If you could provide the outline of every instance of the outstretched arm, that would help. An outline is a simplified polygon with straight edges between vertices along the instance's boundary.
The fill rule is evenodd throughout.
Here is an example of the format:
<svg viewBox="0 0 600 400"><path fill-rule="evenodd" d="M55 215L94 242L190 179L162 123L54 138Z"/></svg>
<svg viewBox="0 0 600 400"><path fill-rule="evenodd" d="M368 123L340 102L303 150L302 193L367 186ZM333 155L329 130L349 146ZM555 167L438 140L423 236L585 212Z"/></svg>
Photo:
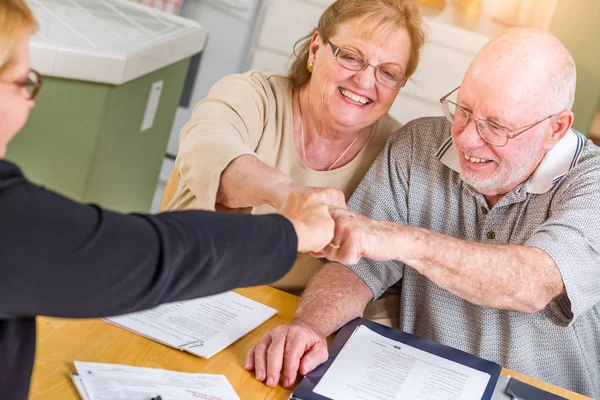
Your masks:
<svg viewBox="0 0 600 400"><path fill-rule="evenodd" d="M216 294L237 287L268 283L277 280L291 268L298 252L324 247L333 237L333 222L326 207L317 202L309 203L294 197L282 211L287 218L277 215L256 216L198 211L173 212L156 215L126 215L107 211L95 206L79 204L28 182L17 168L0 160L0 252L2 259L0 266L0 316L21 317L40 315L71 317L93 317L130 313L169 302Z"/></svg>
<svg viewBox="0 0 600 400"><path fill-rule="evenodd" d="M229 164L221 176L216 202L230 208L254 207L266 204L272 206L275 210L280 210L285 207L291 196L301 197L306 201L311 201L318 198L323 204L345 208L345 200L343 192L336 189L309 187L299 185L283 172L265 163L255 156L251 155L241 155Z"/></svg>
<svg viewBox="0 0 600 400"><path fill-rule="evenodd" d="M288 175L263 161L257 156L256 150L263 139L264 128L271 122L273 110L271 109L269 84L261 73L231 74L218 81L210 90L207 97L195 106L191 119L184 127L180 135L180 148L176 163L180 178L180 185L190 190L180 190L168 206L171 209L196 208L214 210L216 205L222 205L229 208L243 208L269 205L279 210L284 206L291 193L306 193L308 197L313 192L327 192L327 204L345 208L345 200L342 192L332 189L308 188L298 184Z"/></svg>
<svg viewBox="0 0 600 400"><path fill-rule="evenodd" d="M491 245L457 239L422 228L397 224L386 221L376 221L360 215L353 214L347 210L339 209L334 211L336 222L336 231L334 242L340 245L339 249L327 248L318 255L345 264L355 264L362 256L380 261L396 260L410 266L438 285L471 302L482 306L526 312L535 312L541 310L555 297L565 292L563 281L558 268L550 256L538 248L515 245Z"/></svg>

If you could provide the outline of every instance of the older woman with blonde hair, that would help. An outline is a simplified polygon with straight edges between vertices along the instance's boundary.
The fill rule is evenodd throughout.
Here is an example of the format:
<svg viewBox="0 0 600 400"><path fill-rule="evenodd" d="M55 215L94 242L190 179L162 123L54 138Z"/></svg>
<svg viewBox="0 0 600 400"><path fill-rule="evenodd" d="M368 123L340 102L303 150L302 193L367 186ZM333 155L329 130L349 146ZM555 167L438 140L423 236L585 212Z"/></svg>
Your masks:
<svg viewBox="0 0 600 400"><path fill-rule="evenodd" d="M96 206L77 203L29 182L17 166L4 159L8 144L25 123L41 86L41 76L29 67L28 37L38 26L24 0L0 0L0 399L26 400L34 358L37 315L79 318L124 314L154 307L161 303L185 300L218 293L237 287L268 283L282 277L293 265L297 252L322 249L333 238L334 222L322 200L308 201L301 196L293 195L281 215L235 215L202 211L190 211L157 215L125 215L104 210Z"/></svg>
<svg viewBox="0 0 600 400"><path fill-rule="evenodd" d="M220 205L233 209L252 208L252 213L258 214L280 209L293 192L309 198L319 193L329 205L343 207L387 140L401 126L388 113L399 91L416 69L424 39L418 7L410 0L338 0L326 9L315 28L296 44L296 58L287 76L255 72L227 76L214 85L206 98L196 105L191 119L182 130L180 137L180 149L176 164L180 177L176 194L167 209L197 208L213 210ZM306 253L299 256L292 271L273 286L298 294L322 264ZM396 305L397 301L383 299L366 311L366 317L392 325L389 315L396 319L397 311L385 308L383 303Z"/></svg>

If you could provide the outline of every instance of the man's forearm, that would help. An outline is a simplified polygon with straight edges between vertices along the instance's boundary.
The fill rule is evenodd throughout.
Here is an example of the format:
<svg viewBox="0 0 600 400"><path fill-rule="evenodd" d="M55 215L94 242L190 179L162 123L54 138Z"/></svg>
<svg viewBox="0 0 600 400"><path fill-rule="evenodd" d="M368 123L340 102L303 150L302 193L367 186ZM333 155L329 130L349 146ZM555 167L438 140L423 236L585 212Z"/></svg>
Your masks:
<svg viewBox="0 0 600 400"><path fill-rule="evenodd" d="M478 243L457 239L421 228L398 226L397 243L401 253L397 259L412 267L438 285L463 298L476 304L501 309L507 309L525 312L535 312L541 310L555 297L564 292L564 286L560 272L552 259L543 251L537 248L515 245L498 245Z"/></svg>
<svg viewBox="0 0 600 400"><path fill-rule="evenodd" d="M294 181L287 175L281 171L265 163L254 155L244 154L233 160L222 173L217 196L217 202L231 208L252 207L267 204L277 209L282 201L295 185Z"/></svg>
<svg viewBox="0 0 600 400"><path fill-rule="evenodd" d="M337 330L350 320L361 316L367 304L372 299L373 293L360 278L346 267L336 263L329 263L316 275L306 288L295 316L294 322L308 325L324 337L328 336Z"/></svg>

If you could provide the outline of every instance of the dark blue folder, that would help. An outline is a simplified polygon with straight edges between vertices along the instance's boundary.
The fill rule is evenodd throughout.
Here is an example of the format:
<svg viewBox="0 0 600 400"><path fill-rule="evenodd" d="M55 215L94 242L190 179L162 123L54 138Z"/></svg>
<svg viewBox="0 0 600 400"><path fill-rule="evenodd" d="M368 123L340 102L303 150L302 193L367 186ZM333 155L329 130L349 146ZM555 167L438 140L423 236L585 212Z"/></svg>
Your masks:
<svg viewBox="0 0 600 400"><path fill-rule="evenodd" d="M490 375L490 379L481 400L491 400L495 387L501 371L501 366L495 363L456 349L385 326L377 323L360 318L356 318L344 326L338 333L328 347L329 351L329 357L327 361L305 376L289 399L308 400L328 400L328 398L312 392L315 387L333 362L347 341L358 326L363 325L381 335L416 348L486 373Z"/></svg>

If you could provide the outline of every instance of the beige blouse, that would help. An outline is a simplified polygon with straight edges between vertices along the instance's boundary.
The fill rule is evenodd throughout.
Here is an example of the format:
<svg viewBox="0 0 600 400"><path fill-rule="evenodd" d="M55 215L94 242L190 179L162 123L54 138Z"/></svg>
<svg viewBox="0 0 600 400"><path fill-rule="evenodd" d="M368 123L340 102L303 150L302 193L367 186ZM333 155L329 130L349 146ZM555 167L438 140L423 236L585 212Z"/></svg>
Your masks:
<svg viewBox="0 0 600 400"><path fill-rule="evenodd" d="M184 127L180 135L180 148L176 163L180 176L179 185L172 201L168 204L167 209L199 209L214 210L216 197L221 174L231 161L242 154L254 154L264 162L286 173L298 183L306 186L329 187L341 190L348 200L391 134L400 129L400 124L388 114L376 122L368 142L353 160L342 167L329 171L316 171L304 165L294 145L293 134L292 88L289 79L285 76L252 71L244 74L231 75L222 79L212 87L207 97L195 106L191 119ZM290 272L272 286L296 294L301 294L308 281L322 266L322 262L307 254L300 254ZM384 297L368 306L364 316L388 324L395 324L392 319L397 321L399 298ZM252 213L259 214L274 212L273 208L267 205L253 208Z"/></svg>

